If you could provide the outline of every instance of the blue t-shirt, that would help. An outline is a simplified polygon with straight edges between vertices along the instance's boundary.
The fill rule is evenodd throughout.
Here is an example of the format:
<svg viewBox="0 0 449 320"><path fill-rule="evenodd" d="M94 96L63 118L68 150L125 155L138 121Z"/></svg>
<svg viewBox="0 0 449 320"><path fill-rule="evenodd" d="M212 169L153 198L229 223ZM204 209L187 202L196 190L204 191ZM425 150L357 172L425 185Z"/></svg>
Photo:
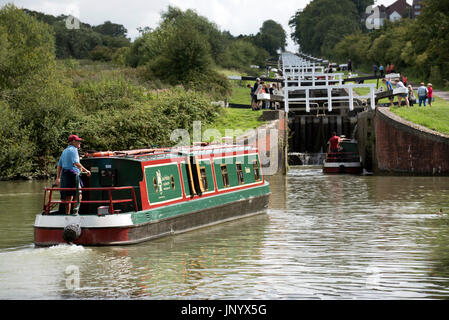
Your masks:
<svg viewBox="0 0 449 320"><path fill-rule="evenodd" d="M69 170L73 170L77 173L79 173L80 172L78 168L73 164L76 163L80 163L78 151L76 147L72 145L69 145L62 153L58 163L58 166L62 167L64 169Z"/></svg>

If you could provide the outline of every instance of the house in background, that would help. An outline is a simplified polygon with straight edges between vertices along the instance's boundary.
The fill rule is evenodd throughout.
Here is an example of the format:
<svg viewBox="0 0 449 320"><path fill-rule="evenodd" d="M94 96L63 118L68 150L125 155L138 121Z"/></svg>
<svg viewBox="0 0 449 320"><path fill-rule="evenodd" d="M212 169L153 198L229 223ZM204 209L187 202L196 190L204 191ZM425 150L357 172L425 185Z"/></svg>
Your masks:
<svg viewBox="0 0 449 320"><path fill-rule="evenodd" d="M399 20L403 17L408 17L413 18L412 10L413 6L409 5L406 0L398 0L387 7L383 5L378 6L379 10L380 18L379 16L380 25L383 25L385 20L387 19L392 22ZM413 4L417 3L416 5L421 8L420 2L424 0L413 0Z"/></svg>

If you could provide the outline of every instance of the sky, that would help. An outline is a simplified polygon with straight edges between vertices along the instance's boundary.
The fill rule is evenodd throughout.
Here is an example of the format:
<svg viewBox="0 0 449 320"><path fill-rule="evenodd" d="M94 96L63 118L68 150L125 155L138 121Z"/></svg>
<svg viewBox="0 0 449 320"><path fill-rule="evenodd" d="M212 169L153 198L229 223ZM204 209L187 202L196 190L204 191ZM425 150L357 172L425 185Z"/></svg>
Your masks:
<svg viewBox="0 0 449 320"><path fill-rule="evenodd" d="M287 51L297 52L297 45L289 38L292 31L287 23L297 10L304 8L311 0L125 0L0 0L0 6L13 2L17 7L37 11L56 16L62 14L75 16L81 21L95 26L103 23L108 20L114 23L121 24L128 30L128 37L134 40L138 35L137 28L142 27L154 28L158 26L161 18L161 12L166 11L169 5L185 10L193 9L200 15L215 23L221 31L229 31L233 36L253 34L257 34L264 21L271 19L282 25L287 34ZM396 0L377 0L376 4L390 5ZM413 0L408 0L410 5Z"/></svg>

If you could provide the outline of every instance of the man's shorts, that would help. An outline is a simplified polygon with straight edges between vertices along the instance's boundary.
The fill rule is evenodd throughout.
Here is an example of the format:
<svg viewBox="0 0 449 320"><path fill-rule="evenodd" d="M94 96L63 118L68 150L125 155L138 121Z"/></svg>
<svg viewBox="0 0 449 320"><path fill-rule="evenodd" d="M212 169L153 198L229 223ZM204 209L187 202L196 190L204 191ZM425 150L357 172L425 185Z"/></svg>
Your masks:
<svg viewBox="0 0 449 320"><path fill-rule="evenodd" d="M62 169L61 179L60 186L62 188L76 188L76 177L80 175L78 174L72 170ZM76 195L76 190L61 190L61 199L65 199L67 197ZM83 185L80 177L79 180L79 188L83 187Z"/></svg>

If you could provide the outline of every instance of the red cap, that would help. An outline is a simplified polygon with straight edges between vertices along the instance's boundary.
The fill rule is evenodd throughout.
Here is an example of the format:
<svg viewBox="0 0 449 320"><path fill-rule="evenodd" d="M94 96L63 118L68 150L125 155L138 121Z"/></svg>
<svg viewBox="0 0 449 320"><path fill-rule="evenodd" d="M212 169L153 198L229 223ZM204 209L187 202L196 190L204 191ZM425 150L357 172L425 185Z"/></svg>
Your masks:
<svg viewBox="0 0 449 320"><path fill-rule="evenodd" d="M73 141L83 141L83 139L78 137L77 135L70 135L68 138L68 143L72 142Z"/></svg>

